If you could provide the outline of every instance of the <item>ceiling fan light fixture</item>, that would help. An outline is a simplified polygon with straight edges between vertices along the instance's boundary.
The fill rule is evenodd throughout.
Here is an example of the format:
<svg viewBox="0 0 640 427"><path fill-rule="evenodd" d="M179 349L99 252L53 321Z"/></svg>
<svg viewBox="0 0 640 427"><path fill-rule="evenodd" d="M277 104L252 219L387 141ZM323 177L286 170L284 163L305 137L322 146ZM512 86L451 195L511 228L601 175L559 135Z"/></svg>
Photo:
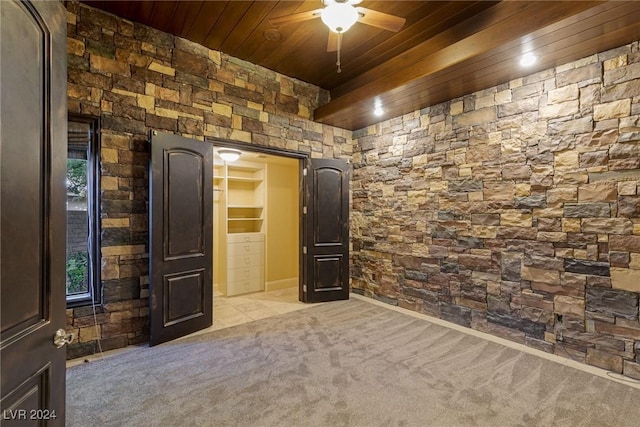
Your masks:
<svg viewBox="0 0 640 427"><path fill-rule="evenodd" d="M322 10L321 15L321 20L328 26L330 30L336 33L345 33L358 19L358 12L352 5L345 3L332 3Z"/></svg>
<svg viewBox="0 0 640 427"><path fill-rule="evenodd" d="M222 149L218 150L218 155L225 161L229 162L233 162L239 159L241 152L236 150L230 149Z"/></svg>

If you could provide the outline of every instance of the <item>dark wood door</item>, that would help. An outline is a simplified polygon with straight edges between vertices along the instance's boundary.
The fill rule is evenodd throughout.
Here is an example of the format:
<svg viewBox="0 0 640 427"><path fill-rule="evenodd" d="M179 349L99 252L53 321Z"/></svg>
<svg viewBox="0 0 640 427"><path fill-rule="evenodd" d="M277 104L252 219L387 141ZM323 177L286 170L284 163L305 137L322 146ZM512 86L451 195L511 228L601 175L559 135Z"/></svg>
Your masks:
<svg viewBox="0 0 640 427"><path fill-rule="evenodd" d="M349 166L346 161L334 159L312 159L308 162L304 181L306 214L304 214L303 260L303 286L301 298L304 302L320 302L349 299Z"/></svg>
<svg viewBox="0 0 640 427"><path fill-rule="evenodd" d="M0 300L0 383L0 423L4 425L64 425L65 397L65 288L66 116L66 11L60 2L38 2L0 1L0 93ZM58 348L53 341L57 330L62 330Z"/></svg>
<svg viewBox="0 0 640 427"><path fill-rule="evenodd" d="M212 325L212 267L213 155L212 144L165 133L156 133L151 138L150 209L150 283L151 291L150 312L151 320L150 343L154 345L180 337Z"/></svg>

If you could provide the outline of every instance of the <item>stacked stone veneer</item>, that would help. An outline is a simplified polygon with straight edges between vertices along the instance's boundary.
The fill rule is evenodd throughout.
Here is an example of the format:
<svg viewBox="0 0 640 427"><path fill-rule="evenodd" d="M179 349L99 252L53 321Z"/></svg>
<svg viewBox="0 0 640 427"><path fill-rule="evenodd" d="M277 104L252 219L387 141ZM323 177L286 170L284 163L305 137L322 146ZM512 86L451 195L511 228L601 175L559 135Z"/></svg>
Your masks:
<svg viewBox="0 0 640 427"><path fill-rule="evenodd" d="M124 20L76 2L67 2L68 21L68 99L70 112L101 117L101 249L103 304L98 307L96 330L91 306L67 310L67 330L76 334L76 340L69 346L68 357L76 357L96 352L98 337L103 349L112 349L148 340L149 327L148 228L148 191L149 133L151 129L179 134L201 140L209 136L310 153L312 157L349 158L352 152L351 132L315 123L310 120L314 108L328 99L328 94L316 87L139 24Z"/></svg>
<svg viewBox="0 0 640 427"><path fill-rule="evenodd" d="M603 368L640 379L640 325L639 321L640 259L640 57L638 42L624 47L541 72L354 132L354 160L352 224L352 286L356 292Z"/></svg>

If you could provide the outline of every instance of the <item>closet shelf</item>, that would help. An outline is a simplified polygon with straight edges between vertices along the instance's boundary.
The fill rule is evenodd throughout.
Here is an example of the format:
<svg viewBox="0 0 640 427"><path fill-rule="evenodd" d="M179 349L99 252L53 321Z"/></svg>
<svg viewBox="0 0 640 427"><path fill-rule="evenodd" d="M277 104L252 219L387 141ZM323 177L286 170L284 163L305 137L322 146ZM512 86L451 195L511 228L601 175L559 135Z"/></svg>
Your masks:
<svg viewBox="0 0 640 427"><path fill-rule="evenodd" d="M228 176L227 178L229 182L236 182L255 183L260 183L264 180L258 178L238 177Z"/></svg>

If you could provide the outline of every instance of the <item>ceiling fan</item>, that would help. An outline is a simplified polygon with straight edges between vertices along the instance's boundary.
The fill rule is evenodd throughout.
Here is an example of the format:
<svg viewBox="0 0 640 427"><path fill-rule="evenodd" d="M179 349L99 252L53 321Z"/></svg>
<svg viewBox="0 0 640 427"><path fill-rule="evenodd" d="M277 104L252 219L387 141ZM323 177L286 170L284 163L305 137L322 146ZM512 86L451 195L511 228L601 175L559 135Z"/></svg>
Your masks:
<svg viewBox="0 0 640 427"><path fill-rule="evenodd" d="M340 54L342 42L342 35L354 24L358 22L378 28L394 32L398 32L406 22L405 18L400 17L362 7L355 7L363 0L322 0L324 8L269 19L270 24L276 27L284 24L301 22L317 18L321 18L323 22L330 29L327 47L327 52L332 52L337 51L337 73L341 72Z"/></svg>

